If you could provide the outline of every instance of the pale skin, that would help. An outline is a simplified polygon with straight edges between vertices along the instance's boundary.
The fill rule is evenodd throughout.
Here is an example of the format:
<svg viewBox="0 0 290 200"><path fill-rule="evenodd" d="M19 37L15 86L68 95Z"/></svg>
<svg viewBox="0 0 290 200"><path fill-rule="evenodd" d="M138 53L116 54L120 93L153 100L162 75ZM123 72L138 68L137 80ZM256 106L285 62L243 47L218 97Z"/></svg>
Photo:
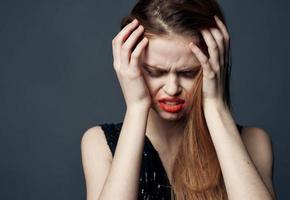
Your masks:
<svg viewBox="0 0 290 200"><path fill-rule="evenodd" d="M227 107L221 101L220 72L225 63L228 51L229 35L224 25L219 19L215 18L218 28L201 31L209 50L210 57L208 59L195 44L198 41L194 38L189 38L172 35L166 38L143 39L131 53L133 45L144 30L136 21L127 25L114 39L112 43L114 58L114 66L126 101L127 109L114 158L113 159L100 127L93 127L84 134L82 141L82 157L87 189L87 200L100 199L137 199L139 174L145 136L146 134L157 150L171 182L172 162L177 149L178 141L180 141L182 128L178 123L180 118L189 111L187 107L179 113L169 113L160 109L156 104L159 97L177 96L185 99L188 103L192 103L191 93L194 87L194 75L197 69L202 69L203 81L204 112L209 129L220 163L228 195L230 200L249 199L261 200L276 199L272 181L272 150L270 138L263 129L252 127L243 128L241 135L238 131L233 118ZM157 67L162 71L162 75L153 77L147 71L155 71ZM151 65L150 69L144 67L144 63Z"/></svg>

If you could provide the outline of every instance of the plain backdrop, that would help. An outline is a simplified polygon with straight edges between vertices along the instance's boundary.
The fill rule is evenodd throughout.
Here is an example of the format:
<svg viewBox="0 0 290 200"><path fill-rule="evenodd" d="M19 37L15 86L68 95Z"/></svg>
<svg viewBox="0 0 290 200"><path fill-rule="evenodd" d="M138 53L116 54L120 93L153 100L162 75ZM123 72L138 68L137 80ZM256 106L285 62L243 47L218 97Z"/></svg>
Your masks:
<svg viewBox="0 0 290 200"><path fill-rule="evenodd" d="M19 1L0 0L0 7L0 199L7 200L74 200L85 199L85 185L80 156L80 138L87 129L100 123L108 122L113 123L122 121L126 109L124 99L113 67L111 41L118 32L121 17L128 13L135 1L131 0L105 1L81 0ZM290 150L289 139L290 129L289 122L290 83L289 79L290 71L290 47L289 42L290 28L288 23L290 16L290 2L285 0L267 1L235 0L220 0L220 4L224 11L229 27L232 44L233 64L232 68L231 89L234 110L233 114L237 122L243 125L261 127L271 136L274 150L274 185L279 199L290 199L289 187L290 183Z"/></svg>

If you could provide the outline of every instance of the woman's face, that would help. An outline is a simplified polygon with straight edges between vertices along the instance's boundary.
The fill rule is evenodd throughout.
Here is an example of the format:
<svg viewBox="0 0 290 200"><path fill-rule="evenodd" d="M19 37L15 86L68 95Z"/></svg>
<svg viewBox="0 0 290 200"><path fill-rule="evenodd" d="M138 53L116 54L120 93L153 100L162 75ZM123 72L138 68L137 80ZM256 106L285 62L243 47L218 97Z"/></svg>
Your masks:
<svg viewBox="0 0 290 200"><path fill-rule="evenodd" d="M178 120L186 113L188 113L192 104L193 97L193 93L195 86L195 81L200 70L200 63L189 48L188 44L192 41L196 44L198 42L196 38L191 38L176 36L172 36L168 38L157 37L149 39L148 45L144 52L141 62L141 67L142 73L146 82L152 98L152 103L151 108L155 110L162 118L169 120ZM184 100L184 104L172 105L168 102L159 103L159 100L166 97L171 98L177 97Z"/></svg>

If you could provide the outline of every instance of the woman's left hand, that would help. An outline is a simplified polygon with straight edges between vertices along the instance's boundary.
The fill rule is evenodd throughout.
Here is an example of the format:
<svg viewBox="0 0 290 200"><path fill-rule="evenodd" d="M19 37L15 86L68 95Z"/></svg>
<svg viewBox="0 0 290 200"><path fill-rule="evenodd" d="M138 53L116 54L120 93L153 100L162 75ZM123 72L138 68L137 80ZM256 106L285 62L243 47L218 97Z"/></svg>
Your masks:
<svg viewBox="0 0 290 200"><path fill-rule="evenodd" d="M229 40L229 35L227 30L225 26L219 18L215 16L216 23L219 28L213 28L200 30L205 41L207 46L208 46L209 58L201 51L199 47L192 42L189 45L191 49L200 63L203 71L203 86L202 90L203 94L203 104L208 102L223 103L223 97L222 99L223 93L223 81L221 76L224 72L223 71L228 64Z"/></svg>

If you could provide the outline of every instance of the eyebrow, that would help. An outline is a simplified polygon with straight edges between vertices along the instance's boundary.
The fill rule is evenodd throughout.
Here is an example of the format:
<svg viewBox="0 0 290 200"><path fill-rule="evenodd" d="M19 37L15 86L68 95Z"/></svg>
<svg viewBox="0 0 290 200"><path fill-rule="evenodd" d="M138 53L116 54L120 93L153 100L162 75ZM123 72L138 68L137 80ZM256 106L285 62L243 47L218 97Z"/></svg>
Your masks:
<svg viewBox="0 0 290 200"><path fill-rule="evenodd" d="M167 69L162 68L155 66L150 65L146 63L143 63L143 67L147 68L148 69L158 70L163 71L167 71ZM200 65L194 67L192 66L190 66L184 67L179 70L176 71L183 71L196 70L200 68Z"/></svg>

